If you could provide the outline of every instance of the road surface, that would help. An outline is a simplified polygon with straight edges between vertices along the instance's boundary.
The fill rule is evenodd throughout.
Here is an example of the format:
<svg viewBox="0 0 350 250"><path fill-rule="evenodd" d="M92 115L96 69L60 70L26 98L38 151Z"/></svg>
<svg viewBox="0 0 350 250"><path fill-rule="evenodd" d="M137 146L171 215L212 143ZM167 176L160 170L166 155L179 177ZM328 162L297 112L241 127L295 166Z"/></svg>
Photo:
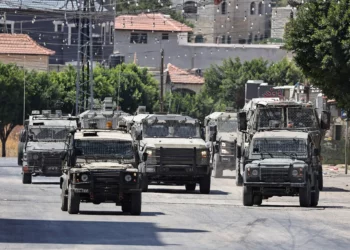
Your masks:
<svg viewBox="0 0 350 250"><path fill-rule="evenodd" d="M121 209L112 204L81 204L81 214L71 215L60 210L60 191L57 178L34 177L32 185L22 185L21 180L21 169L17 166L14 158L0 159L0 249L164 249L309 249L350 249L350 196L349 177L341 174L328 172L324 179L325 191L321 192L319 206L315 208L299 208L298 197L273 197L259 207L242 207L241 187L235 187L233 174L229 171L224 173L228 177L221 179L212 179L212 191L210 195L203 195L198 192L186 193L183 186L150 186L150 192L143 194L143 207L141 216L132 216L121 213Z"/></svg>

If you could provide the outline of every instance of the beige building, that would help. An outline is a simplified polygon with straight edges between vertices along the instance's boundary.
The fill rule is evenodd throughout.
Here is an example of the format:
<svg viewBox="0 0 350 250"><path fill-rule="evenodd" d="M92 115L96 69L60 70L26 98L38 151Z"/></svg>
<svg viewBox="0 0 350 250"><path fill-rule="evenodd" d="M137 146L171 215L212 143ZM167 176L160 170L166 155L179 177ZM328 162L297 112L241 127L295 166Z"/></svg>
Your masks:
<svg viewBox="0 0 350 250"><path fill-rule="evenodd" d="M266 38L270 37L271 29L271 19L272 9L271 0L214 0L210 1L188 0L172 0L173 4L182 12L185 18L193 23L195 27L193 33L194 33L190 40L191 42L200 43L202 42L207 43L256 43Z"/></svg>
<svg viewBox="0 0 350 250"><path fill-rule="evenodd" d="M49 67L49 56L54 55L56 52L43 47L38 44L26 34L0 34L0 62L6 64L10 63L14 63L21 67L30 70L44 71L48 71Z"/></svg>
<svg viewBox="0 0 350 250"><path fill-rule="evenodd" d="M272 23L271 38L277 40L274 42L283 42L286 24L291 20L291 17L296 18L296 14L297 12L296 8L293 8L289 6L285 7L279 7L273 8Z"/></svg>

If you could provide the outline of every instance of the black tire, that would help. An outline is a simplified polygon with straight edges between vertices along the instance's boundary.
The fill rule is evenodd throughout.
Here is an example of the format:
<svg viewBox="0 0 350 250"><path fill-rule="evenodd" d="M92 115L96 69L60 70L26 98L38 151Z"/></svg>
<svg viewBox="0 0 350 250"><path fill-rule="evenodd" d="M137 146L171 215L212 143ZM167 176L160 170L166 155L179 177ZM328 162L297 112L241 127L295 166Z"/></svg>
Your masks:
<svg viewBox="0 0 350 250"><path fill-rule="evenodd" d="M260 206L262 203L263 198L262 195L255 195L253 199L254 206L255 205Z"/></svg>
<svg viewBox="0 0 350 250"><path fill-rule="evenodd" d="M186 187L186 191L194 191L196 188L196 183L188 183L190 184L186 184L185 187Z"/></svg>
<svg viewBox="0 0 350 250"><path fill-rule="evenodd" d="M122 208L122 212L125 213L130 213L131 209L131 199L130 195L126 195L128 196L124 196L124 198L121 205L123 206L121 206Z"/></svg>
<svg viewBox="0 0 350 250"><path fill-rule="evenodd" d="M25 184L31 184L32 182L32 174L30 173L23 173L22 176L22 183Z"/></svg>
<svg viewBox="0 0 350 250"><path fill-rule="evenodd" d="M23 159L22 161L23 155L24 144L23 142L19 142L18 145L18 165L21 166L23 165Z"/></svg>
<svg viewBox="0 0 350 250"><path fill-rule="evenodd" d="M141 214L142 198L142 194L141 192L139 193L133 193L131 194L130 209L130 214L133 215L139 215Z"/></svg>
<svg viewBox="0 0 350 250"><path fill-rule="evenodd" d="M61 198L61 210L66 212L68 209L68 198L66 194L66 192L62 187Z"/></svg>
<svg viewBox="0 0 350 250"><path fill-rule="evenodd" d="M142 178L141 182L142 188L142 192L147 192L148 190L148 180L147 176L144 175Z"/></svg>
<svg viewBox="0 0 350 250"><path fill-rule="evenodd" d="M299 188L299 202L301 207L310 207L311 203L311 191L310 182L308 179L306 186L302 188Z"/></svg>
<svg viewBox="0 0 350 250"><path fill-rule="evenodd" d="M243 178L241 174L240 173L240 167L238 164L236 167L236 176L235 180L236 186L243 186Z"/></svg>
<svg viewBox="0 0 350 250"><path fill-rule="evenodd" d="M244 186L243 189L243 205L246 206L253 206L254 202L253 196L253 192L251 187Z"/></svg>
<svg viewBox="0 0 350 250"><path fill-rule="evenodd" d="M200 181L199 186L200 184L200 193L204 194L208 194L210 193L211 183L211 173L210 173L206 176L201 178Z"/></svg>
<svg viewBox="0 0 350 250"><path fill-rule="evenodd" d="M221 178L223 175L223 168L219 166L218 162L219 164L218 158L219 160L219 155L217 154L214 155L213 164L212 163L213 167L213 172L212 176L215 178Z"/></svg>
<svg viewBox="0 0 350 250"><path fill-rule="evenodd" d="M318 205L319 197L319 192L320 194L319 188L319 184L317 179L316 177L318 176L315 176L315 182L316 180L314 190L312 190L311 195L311 204L309 204L313 207L316 207Z"/></svg>
<svg viewBox="0 0 350 250"><path fill-rule="evenodd" d="M323 171L322 166L323 165L319 166L318 177L318 187L319 191L322 191L323 189Z"/></svg>
<svg viewBox="0 0 350 250"><path fill-rule="evenodd" d="M68 213L71 214L77 214L79 213L80 205L80 195L76 193L73 192L70 186L68 188Z"/></svg>

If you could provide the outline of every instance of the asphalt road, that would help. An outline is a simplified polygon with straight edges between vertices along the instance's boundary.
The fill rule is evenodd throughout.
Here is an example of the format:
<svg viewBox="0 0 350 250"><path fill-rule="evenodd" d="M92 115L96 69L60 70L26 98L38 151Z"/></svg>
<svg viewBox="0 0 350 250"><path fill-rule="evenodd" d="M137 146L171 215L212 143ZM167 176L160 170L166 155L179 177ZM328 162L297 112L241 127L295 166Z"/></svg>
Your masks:
<svg viewBox="0 0 350 250"><path fill-rule="evenodd" d="M246 208L242 206L241 188L235 186L233 174L229 171L224 173L229 177L221 179L212 179L212 191L210 195L203 195L198 192L186 193L182 186L150 186L150 192L143 194L143 207L141 216L123 215L120 208L112 204L81 204L81 214L73 215L60 211L60 191L57 178L35 177L33 185L22 185L21 180L21 170L16 164L16 159L0 159L0 249L166 249L306 249L350 249L350 198L349 177L337 173L325 175L325 191L321 193L319 208L299 208L298 197L275 197L264 202L262 206Z"/></svg>

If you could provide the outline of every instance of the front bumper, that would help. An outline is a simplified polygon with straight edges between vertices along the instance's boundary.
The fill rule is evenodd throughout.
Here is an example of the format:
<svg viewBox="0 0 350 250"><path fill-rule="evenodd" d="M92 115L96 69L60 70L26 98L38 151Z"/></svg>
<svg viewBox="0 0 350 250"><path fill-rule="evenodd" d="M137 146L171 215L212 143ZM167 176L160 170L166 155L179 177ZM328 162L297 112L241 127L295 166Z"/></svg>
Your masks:
<svg viewBox="0 0 350 250"><path fill-rule="evenodd" d="M267 188L272 187L270 188L281 187L299 188L302 188L306 186L306 183L304 182L283 182L279 183L273 182L244 182L244 186L255 187L263 187Z"/></svg>
<svg viewBox="0 0 350 250"><path fill-rule="evenodd" d="M224 168L225 169L232 169L234 170L236 166L236 159L235 157L230 155L231 156L227 155L228 156L224 155L220 155L219 158L220 166Z"/></svg>
<svg viewBox="0 0 350 250"><path fill-rule="evenodd" d="M34 174L40 176L54 177L58 177L62 175L62 167L60 166L23 166L22 169L23 173L27 173Z"/></svg>

